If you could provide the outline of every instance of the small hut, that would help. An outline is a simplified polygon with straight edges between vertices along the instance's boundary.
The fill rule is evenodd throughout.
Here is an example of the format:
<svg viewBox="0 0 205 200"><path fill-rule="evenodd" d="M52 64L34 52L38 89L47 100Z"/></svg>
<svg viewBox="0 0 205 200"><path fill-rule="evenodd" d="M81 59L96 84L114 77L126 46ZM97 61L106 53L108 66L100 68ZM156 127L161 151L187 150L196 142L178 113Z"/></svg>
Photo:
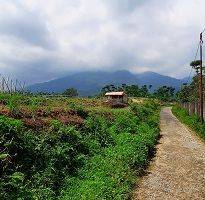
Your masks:
<svg viewBox="0 0 205 200"><path fill-rule="evenodd" d="M125 103L125 105L128 101L127 94L126 96L125 92L107 92L105 95L107 99L107 102L120 103Z"/></svg>

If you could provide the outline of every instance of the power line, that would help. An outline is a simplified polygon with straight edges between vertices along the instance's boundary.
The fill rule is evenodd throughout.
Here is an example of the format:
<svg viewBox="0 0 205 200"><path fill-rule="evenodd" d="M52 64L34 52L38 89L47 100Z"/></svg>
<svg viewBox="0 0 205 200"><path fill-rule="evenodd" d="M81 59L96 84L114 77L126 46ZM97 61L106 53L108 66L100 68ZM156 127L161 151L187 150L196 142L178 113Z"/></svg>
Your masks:
<svg viewBox="0 0 205 200"><path fill-rule="evenodd" d="M200 43L199 41L196 52L194 59L195 62L199 51ZM193 68L192 66L190 71L189 76L186 83L188 84L190 80L193 69ZM204 29L204 31L205 31L205 30Z"/></svg>
<svg viewBox="0 0 205 200"><path fill-rule="evenodd" d="M199 41L197 48L197 49L194 60L195 62L198 54L198 53L200 45L200 43Z"/></svg>
<svg viewBox="0 0 205 200"><path fill-rule="evenodd" d="M191 68L188 78L186 84L188 84L190 80L193 69L194 68Z"/></svg>
<svg viewBox="0 0 205 200"><path fill-rule="evenodd" d="M203 84L203 62L202 64L203 60L203 54L202 56L203 52L202 53L203 49L202 51L203 47L203 33L205 30L205 28L201 34L200 32L200 108L201 120L203 124L204 122L204 118L203 116L204 112L203 114L204 107L203 102L204 104L204 99Z"/></svg>

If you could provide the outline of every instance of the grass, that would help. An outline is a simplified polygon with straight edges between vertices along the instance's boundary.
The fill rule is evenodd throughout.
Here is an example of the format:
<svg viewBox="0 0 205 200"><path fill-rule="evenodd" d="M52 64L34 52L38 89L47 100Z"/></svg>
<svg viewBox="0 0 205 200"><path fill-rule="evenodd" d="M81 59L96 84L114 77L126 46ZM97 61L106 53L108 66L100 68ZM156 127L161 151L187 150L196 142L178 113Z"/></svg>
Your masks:
<svg viewBox="0 0 205 200"><path fill-rule="evenodd" d="M200 117L194 114L193 115L189 115L188 111L184 108L183 108L178 105L174 105L172 108L172 110L173 114L179 118L180 120L181 121L187 125L193 130L204 140L205 140L205 122L203 125L200 118Z"/></svg>
<svg viewBox="0 0 205 200"><path fill-rule="evenodd" d="M128 199L140 173L147 165L151 156L153 155L159 134L159 111L160 107L156 102L144 100L143 104L132 103L129 107L121 109L113 109L103 106L102 100L94 99L69 99L59 98L46 100L41 97L21 96L21 98L3 94L0 98L2 109L12 102L17 105L18 109L13 115L9 116L1 115L0 118L0 142L0 159L1 177L0 188L1 190L0 199L27 199L53 199L86 199L90 200L99 199ZM52 113L52 109L59 106L63 109L71 110L70 115L82 116L83 122L80 126L70 123L65 123L57 118L51 120L48 126L38 130L28 127L23 118L19 117L22 107L31 111L31 119L37 120L39 116L37 115L39 107ZM11 106L11 113L13 110L13 106Z"/></svg>

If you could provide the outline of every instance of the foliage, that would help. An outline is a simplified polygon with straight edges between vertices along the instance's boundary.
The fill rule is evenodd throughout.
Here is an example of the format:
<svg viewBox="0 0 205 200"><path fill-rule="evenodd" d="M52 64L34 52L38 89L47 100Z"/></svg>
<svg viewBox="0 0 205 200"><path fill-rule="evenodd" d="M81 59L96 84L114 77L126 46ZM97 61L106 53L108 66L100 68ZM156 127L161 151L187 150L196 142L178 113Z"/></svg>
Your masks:
<svg viewBox="0 0 205 200"><path fill-rule="evenodd" d="M177 97L178 101L183 102L193 102L198 100L199 98L199 88L200 90L199 81L200 77L199 76L199 69L201 64L201 60L195 60L191 62L190 65L192 67L196 70L197 73L196 74L192 79L191 83L189 84L185 83L179 92L178 90ZM205 80L205 78L203 75L203 79ZM204 71L204 68L203 69Z"/></svg>
<svg viewBox="0 0 205 200"><path fill-rule="evenodd" d="M141 87L140 87L137 85L132 85L130 86L126 86L125 88L125 92L129 95L127 96L136 97L148 97L149 95L149 91L146 85L144 85ZM152 86L148 87L151 88L151 87Z"/></svg>
<svg viewBox="0 0 205 200"><path fill-rule="evenodd" d="M195 60L191 62L190 65L191 66L197 68L195 67L200 66L201 62L201 60Z"/></svg>
<svg viewBox="0 0 205 200"><path fill-rule="evenodd" d="M155 121L155 125L151 126L145 122L143 122L132 112L121 112L115 120L111 123L106 122L101 118L97 120L97 124L93 126L93 122L90 118L88 121L87 127L89 127L91 131L91 135L98 133L103 133L105 138L107 139L105 144L104 142L100 152L97 151L88 161L83 169L79 171L79 175L80 176L66 179L66 184L62 191L60 199L85 199L127 199L131 191L132 185L135 184L136 178L136 172L147 164L150 154L154 151L154 147L156 143L159 132L158 125L159 119L158 106L149 105L147 104L148 107L153 109L151 114L147 113L146 117L153 114L156 116ZM99 122L100 119L100 126L96 126ZM109 132L112 139L108 136ZM93 132L97 127L97 131Z"/></svg>
<svg viewBox="0 0 205 200"><path fill-rule="evenodd" d="M193 115L189 115L188 111L184 108L180 107L179 105L175 105L172 109L173 113L184 123L188 125L190 127L197 133L198 133L199 136L205 140L205 123L202 124L200 117L194 114Z"/></svg>
<svg viewBox="0 0 205 200"><path fill-rule="evenodd" d="M32 114L33 119L35 116L35 111L36 111L38 107L40 102L39 98L35 97L31 98L30 97L28 107Z"/></svg>
<svg viewBox="0 0 205 200"><path fill-rule="evenodd" d="M117 91L125 91L126 94L130 97L134 97L151 98L155 98L165 102L171 102L175 100L175 88L167 86L162 86L157 89L153 92L151 91L152 85L147 86L147 85L140 86L136 85L130 85L122 84L122 86L108 85L102 88L100 97L101 96L103 96L106 92Z"/></svg>
<svg viewBox="0 0 205 200"><path fill-rule="evenodd" d="M182 90L178 91L177 96L177 100L181 102L192 102L196 101L199 97L198 90L199 86L198 85L198 78L199 77L195 76L192 78L192 82L188 85L184 85L181 89Z"/></svg>
<svg viewBox="0 0 205 200"><path fill-rule="evenodd" d="M18 116L20 113L20 102L21 96L16 93L15 93L11 95L9 95L9 96L7 104L7 106L12 114L14 116Z"/></svg>
<svg viewBox="0 0 205 200"><path fill-rule="evenodd" d="M77 104L73 102L69 102L68 104L69 108L73 109L78 115L84 118L86 118L88 115L87 111L84 109L82 105Z"/></svg>
<svg viewBox="0 0 205 200"><path fill-rule="evenodd" d="M101 91L101 96L103 95L107 92L120 91L125 91L128 96L133 97L148 97L149 95L149 91L146 85L144 85L140 87L137 85L129 85L123 84L120 86L116 86L112 84L111 85L107 85L102 88ZM152 86L150 84L149 88L150 90Z"/></svg>
<svg viewBox="0 0 205 200"><path fill-rule="evenodd" d="M20 96L19 101L30 108L34 113L40 106L61 105L64 103L69 110L82 116L84 120L83 126L78 127L64 124L57 120L53 120L47 129L36 132L25 127L20 120L12 119L4 116L0 116L0 161L1 177L0 188L1 190L0 199L10 200L11 199L31 200L36 199L124 199L128 198L133 185L136 181L136 173L146 166L151 155L153 154L159 133L159 105L155 102L150 100L143 105L131 104L129 108L123 109L112 109L100 107L99 101L93 100L65 99L50 99L46 102L44 97ZM92 103L99 106L91 109L86 106ZM9 103L8 97L4 96L2 99Z"/></svg>
<svg viewBox="0 0 205 200"><path fill-rule="evenodd" d="M155 91L153 95L155 97L158 99L159 99L165 102L169 102L174 100L175 92L174 94L175 88L171 87L163 86L161 87L160 87L156 90Z"/></svg>
<svg viewBox="0 0 205 200"><path fill-rule="evenodd" d="M2 192L0 196L0 199L15 199L19 198L24 199L52 199L58 193L59 189L63 183L63 179L67 176L73 176L83 164L84 155L88 152L82 140L80 133L73 127L55 126L55 134L52 129L48 134L37 135L30 131L26 131L20 121L11 119L4 117L0 117L0 122L1 128L0 132L1 142L1 172L2 170L0 187Z"/></svg>
<svg viewBox="0 0 205 200"><path fill-rule="evenodd" d="M69 88L65 90L62 94L67 96L70 97L77 97L78 96L78 92L77 89L73 88Z"/></svg>

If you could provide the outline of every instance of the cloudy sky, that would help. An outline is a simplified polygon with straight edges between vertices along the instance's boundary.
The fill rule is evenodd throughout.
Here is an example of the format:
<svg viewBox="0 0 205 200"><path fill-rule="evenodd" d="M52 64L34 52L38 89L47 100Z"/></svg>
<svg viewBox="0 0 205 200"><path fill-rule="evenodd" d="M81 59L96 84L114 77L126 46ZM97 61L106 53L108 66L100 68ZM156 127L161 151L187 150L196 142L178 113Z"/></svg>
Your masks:
<svg viewBox="0 0 205 200"><path fill-rule="evenodd" d="M199 32L202 31L205 25L205 0L42 0L0 0L0 73L9 75L27 81L27 84L44 81L65 75L70 72L90 70L103 70L112 71L121 69L125 69L135 72L152 71L175 77L181 77L188 76L190 70L189 63L193 59L196 50Z"/></svg>

